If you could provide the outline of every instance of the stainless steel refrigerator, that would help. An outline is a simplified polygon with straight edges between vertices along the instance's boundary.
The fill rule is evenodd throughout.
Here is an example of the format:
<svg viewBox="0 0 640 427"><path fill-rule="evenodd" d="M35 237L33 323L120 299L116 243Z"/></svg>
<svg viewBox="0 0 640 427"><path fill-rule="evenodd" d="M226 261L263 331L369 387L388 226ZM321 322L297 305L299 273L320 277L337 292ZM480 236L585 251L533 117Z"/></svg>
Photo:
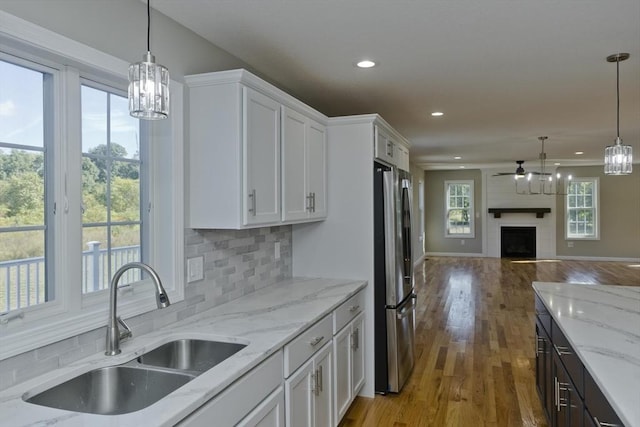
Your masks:
<svg viewBox="0 0 640 427"><path fill-rule="evenodd" d="M399 392L408 378L414 365L414 349L416 297L414 291L413 265L411 251L411 184L410 173L375 161L374 166L374 250L375 262L374 269L375 389L377 393Z"/></svg>

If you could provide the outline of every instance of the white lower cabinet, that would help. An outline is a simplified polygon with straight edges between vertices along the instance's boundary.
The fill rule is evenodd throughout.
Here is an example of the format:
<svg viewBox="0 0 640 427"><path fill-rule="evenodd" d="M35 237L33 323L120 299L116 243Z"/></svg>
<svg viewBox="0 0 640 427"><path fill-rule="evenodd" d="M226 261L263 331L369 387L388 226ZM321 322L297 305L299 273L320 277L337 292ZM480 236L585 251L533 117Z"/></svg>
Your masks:
<svg viewBox="0 0 640 427"><path fill-rule="evenodd" d="M291 427L330 427L334 425L333 420L332 396L333 384L333 362L332 353L333 343L330 339L324 346L290 376L285 381L285 392L286 426Z"/></svg>
<svg viewBox="0 0 640 427"><path fill-rule="evenodd" d="M337 308L334 312L334 345L333 349L334 367L335 400L334 407L334 417L337 425L345 414L364 384L364 314L362 310L364 303L364 292L359 292Z"/></svg>
<svg viewBox="0 0 640 427"><path fill-rule="evenodd" d="M283 351L278 352L240 378L225 390L177 424L181 427L230 427L239 424L245 426L284 427L282 386L283 370Z"/></svg>
<svg viewBox="0 0 640 427"><path fill-rule="evenodd" d="M284 389L281 385L257 407L238 424L237 427L284 427L285 423L284 408L285 404L284 395Z"/></svg>

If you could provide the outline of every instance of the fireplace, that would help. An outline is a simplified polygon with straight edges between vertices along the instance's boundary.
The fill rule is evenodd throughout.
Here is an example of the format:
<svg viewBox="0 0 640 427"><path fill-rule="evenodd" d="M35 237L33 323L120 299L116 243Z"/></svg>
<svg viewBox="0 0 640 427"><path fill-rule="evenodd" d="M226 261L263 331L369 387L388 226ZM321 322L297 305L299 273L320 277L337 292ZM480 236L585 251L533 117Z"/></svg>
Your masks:
<svg viewBox="0 0 640 427"><path fill-rule="evenodd" d="M516 227L510 226L501 226L501 258L536 258L536 227L524 227L520 226Z"/></svg>

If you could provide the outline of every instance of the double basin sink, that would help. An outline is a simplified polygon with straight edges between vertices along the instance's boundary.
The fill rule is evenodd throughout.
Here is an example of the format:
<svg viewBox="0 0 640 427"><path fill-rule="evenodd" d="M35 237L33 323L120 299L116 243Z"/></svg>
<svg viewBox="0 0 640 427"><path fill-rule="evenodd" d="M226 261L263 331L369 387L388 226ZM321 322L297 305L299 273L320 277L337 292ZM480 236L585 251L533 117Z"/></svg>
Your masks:
<svg viewBox="0 0 640 427"><path fill-rule="evenodd" d="M125 364L94 369L30 397L25 396L26 402L49 407L78 412L107 415L116 415L130 413L149 406L241 350L246 344L227 342L190 339L181 339L168 342L152 350Z"/></svg>

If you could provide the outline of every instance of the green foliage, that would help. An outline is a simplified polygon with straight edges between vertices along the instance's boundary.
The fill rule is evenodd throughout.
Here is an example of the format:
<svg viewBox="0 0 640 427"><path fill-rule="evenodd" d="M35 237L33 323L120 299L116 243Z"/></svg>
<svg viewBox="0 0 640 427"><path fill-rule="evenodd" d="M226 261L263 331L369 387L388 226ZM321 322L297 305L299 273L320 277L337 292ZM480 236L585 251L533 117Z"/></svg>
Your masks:
<svg viewBox="0 0 640 427"><path fill-rule="evenodd" d="M7 153L0 151L0 227L10 227L30 225L43 225L45 216L44 193L44 158L42 153L22 150L12 150ZM84 208L83 223L98 223L107 221L107 187L107 170L106 145L100 145L91 150L89 154L96 157L84 157L82 163L82 200ZM140 217L140 204L139 169L138 164L122 161L114 161L111 165L110 201L112 221L137 221ZM0 233L0 261L42 256L44 252L44 231L22 232ZM139 244L139 226L135 225L130 231L124 227L114 228L112 235L114 246ZM92 240L105 240L105 227L84 229L83 235L96 235ZM118 144L111 143L112 154L118 157L126 158L126 149Z"/></svg>

